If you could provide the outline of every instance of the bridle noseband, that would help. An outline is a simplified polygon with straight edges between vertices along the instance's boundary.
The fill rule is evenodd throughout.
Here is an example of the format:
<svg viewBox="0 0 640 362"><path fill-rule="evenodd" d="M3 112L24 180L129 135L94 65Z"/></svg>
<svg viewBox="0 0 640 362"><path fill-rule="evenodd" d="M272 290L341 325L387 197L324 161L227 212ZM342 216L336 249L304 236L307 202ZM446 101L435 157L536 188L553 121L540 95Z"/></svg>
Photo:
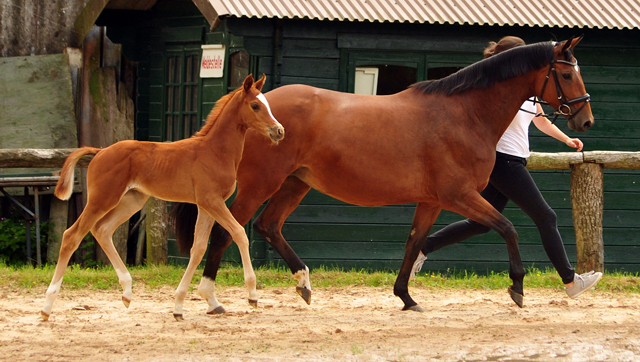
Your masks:
<svg viewBox="0 0 640 362"><path fill-rule="evenodd" d="M579 63L562 60L557 60L555 59L550 62L548 72L539 97L534 97L532 101L534 104L539 103L545 105L549 105L549 103L542 100L542 96L544 93L551 74L553 75L556 86L556 90L560 104L559 108L554 112L549 114L539 113L535 113L524 110L522 110L528 113L532 113L536 116L542 116L548 118L554 117L551 122L554 123L560 115L564 116L568 116L568 120L573 119L590 101L590 95L587 93L584 95L571 99L567 100L565 95L560 85L556 70L554 64L557 63L564 63L575 67ZM580 102L584 102L582 106L574 113L572 113L570 106Z"/></svg>

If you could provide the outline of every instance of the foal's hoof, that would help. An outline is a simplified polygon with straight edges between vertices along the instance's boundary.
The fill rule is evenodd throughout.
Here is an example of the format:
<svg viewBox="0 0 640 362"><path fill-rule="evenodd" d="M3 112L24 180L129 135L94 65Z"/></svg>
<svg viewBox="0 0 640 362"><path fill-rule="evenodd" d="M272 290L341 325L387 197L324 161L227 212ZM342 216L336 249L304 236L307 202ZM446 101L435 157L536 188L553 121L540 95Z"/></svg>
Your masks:
<svg viewBox="0 0 640 362"><path fill-rule="evenodd" d="M219 306L214 309L206 313L209 315L211 315L224 314L226 311L223 306Z"/></svg>
<svg viewBox="0 0 640 362"><path fill-rule="evenodd" d="M47 313L43 311L40 312L40 316L42 320L43 321L48 321L50 314Z"/></svg>
<svg viewBox="0 0 640 362"><path fill-rule="evenodd" d="M509 287L508 286L508 291L512 300L521 308L523 308L524 299L524 295L517 292L511 289L513 288Z"/></svg>
<svg viewBox="0 0 640 362"><path fill-rule="evenodd" d="M415 305L408 307L405 306L402 311L409 310L422 313L426 311L420 306L416 304L417 305Z"/></svg>
<svg viewBox="0 0 640 362"><path fill-rule="evenodd" d="M249 303L252 307L257 308L258 302L258 300L250 299L248 299L248 300Z"/></svg>
<svg viewBox="0 0 640 362"><path fill-rule="evenodd" d="M179 314L173 313L173 315L177 322L178 321L183 321L184 319L182 314Z"/></svg>
<svg viewBox="0 0 640 362"><path fill-rule="evenodd" d="M305 287L298 287L297 285L296 289L297 295L298 293L309 306L311 302L311 290L310 290Z"/></svg>
<svg viewBox="0 0 640 362"><path fill-rule="evenodd" d="M125 305L126 308L129 308L131 301L131 299L127 298L123 296L122 295L122 300L124 305Z"/></svg>

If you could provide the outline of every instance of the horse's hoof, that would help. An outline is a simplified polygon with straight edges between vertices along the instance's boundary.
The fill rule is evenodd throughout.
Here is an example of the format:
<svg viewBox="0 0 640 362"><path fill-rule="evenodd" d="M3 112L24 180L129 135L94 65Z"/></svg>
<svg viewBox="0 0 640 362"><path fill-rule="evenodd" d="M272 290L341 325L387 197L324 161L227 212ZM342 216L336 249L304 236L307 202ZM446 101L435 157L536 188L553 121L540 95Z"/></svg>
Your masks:
<svg viewBox="0 0 640 362"><path fill-rule="evenodd" d="M184 319L182 314L179 314L173 313L173 315L177 322L178 321L183 321Z"/></svg>
<svg viewBox="0 0 640 362"><path fill-rule="evenodd" d="M218 307L214 309L211 311L207 312L208 315L224 314L226 311L223 306L218 306Z"/></svg>
<svg viewBox="0 0 640 362"><path fill-rule="evenodd" d="M40 314L42 321L48 321L50 314L47 313L43 311L41 311Z"/></svg>
<svg viewBox="0 0 640 362"><path fill-rule="evenodd" d="M248 299L249 304L253 307L256 308L257 308L258 304L258 300L250 299Z"/></svg>
<svg viewBox="0 0 640 362"><path fill-rule="evenodd" d="M508 286L508 291L512 300L521 308L523 308L524 299L524 295L517 292L511 289L513 288L509 287Z"/></svg>
<svg viewBox="0 0 640 362"><path fill-rule="evenodd" d="M127 309L128 308L129 308L131 301L131 299L129 299L123 296L122 299L123 303Z"/></svg>
<svg viewBox="0 0 640 362"><path fill-rule="evenodd" d="M422 313L426 311L420 306L416 304L417 305L415 305L408 307L404 307L402 311L409 310Z"/></svg>
<svg viewBox="0 0 640 362"><path fill-rule="evenodd" d="M310 290L305 287L298 287L297 285L296 289L297 295L298 293L309 306L311 302L311 290Z"/></svg>

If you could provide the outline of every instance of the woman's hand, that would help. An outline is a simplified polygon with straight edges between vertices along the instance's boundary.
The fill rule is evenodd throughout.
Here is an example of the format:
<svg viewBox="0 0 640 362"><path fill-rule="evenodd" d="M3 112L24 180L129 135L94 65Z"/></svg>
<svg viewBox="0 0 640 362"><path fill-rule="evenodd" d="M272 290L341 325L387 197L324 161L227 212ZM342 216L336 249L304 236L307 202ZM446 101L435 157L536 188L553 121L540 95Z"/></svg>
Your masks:
<svg viewBox="0 0 640 362"><path fill-rule="evenodd" d="M583 143L580 139L574 138L569 138L565 143L570 147L576 148L577 149L576 152L580 152L583 148Z"/></svg>

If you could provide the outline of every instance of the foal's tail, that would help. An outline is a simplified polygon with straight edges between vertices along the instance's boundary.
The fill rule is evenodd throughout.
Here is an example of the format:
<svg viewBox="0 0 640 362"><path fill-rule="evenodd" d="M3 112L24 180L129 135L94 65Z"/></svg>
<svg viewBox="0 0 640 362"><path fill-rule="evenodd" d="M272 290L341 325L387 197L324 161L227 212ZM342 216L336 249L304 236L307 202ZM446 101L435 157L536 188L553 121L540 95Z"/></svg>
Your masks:
<svg viewBox="0 0 640 362"><path fill-rule="evenodd" d="M181 254L189 254L190 250L193 245L194 239L195 226L198 214L198 209L196 205L188 203L174 203L169 214L169 225L173 225L175 231L176 241L178 247Z"/></svg>
<svg viewBox="0 0 640 362"><path fill-rule="evenodd" d="M95 155L102 149L90 147L83 147L72 152L67 158L63 166L55 191L55 196L62 200L68 200L73 192L74 170L77 163L80 158L86 155Z"/></svg>

